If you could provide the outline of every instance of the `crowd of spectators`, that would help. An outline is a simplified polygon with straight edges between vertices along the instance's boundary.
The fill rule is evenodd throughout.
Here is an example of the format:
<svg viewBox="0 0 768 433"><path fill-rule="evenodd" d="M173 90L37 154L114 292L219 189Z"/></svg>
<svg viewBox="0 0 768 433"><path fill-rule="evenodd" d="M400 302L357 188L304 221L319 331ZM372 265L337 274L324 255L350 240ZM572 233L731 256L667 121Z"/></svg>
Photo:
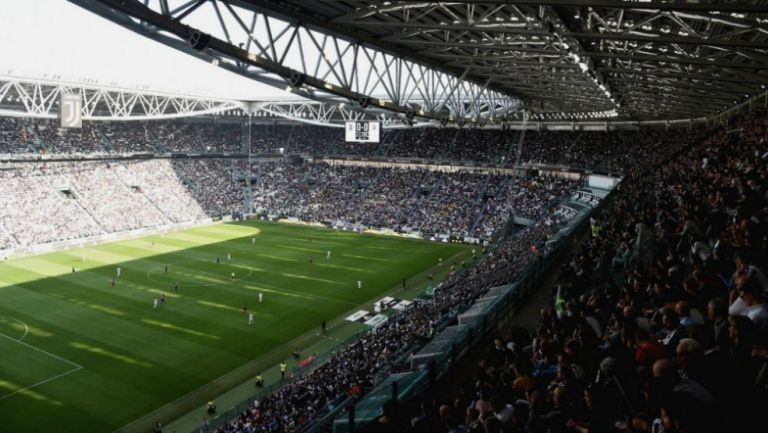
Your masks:
<svg viewBox="0 0 768 433"><path fill-rule="evenodd" d="M765 272L768 255L768 115L754 112L678 154L667 148L667 160L660 162L656 156L644 162L639 159L602 213L596 216L586 240L561 267L549 302L542 308L536 329L513 326L500 334L474 369L448 394L427 396L420 415L397 423L385 416L371 431L500 433L505 432L644 432L652 433L763 432L767 426L763 409L768 398L768 279Z"/></svg>
<svg viewBox="0 0 768 433"><path fill-rule="evenodd" d="M524 134L519 130L464 128L417 128L382 131L380 143L345 143L343 129L304 124L254 122L249 127L238 121L217 121L213 119L92 122L85 121L81 130L59 129L56 120L0 118L0 153L19 153L40 152L49 154L130 153L234 153L246 149L240 144L250 141L252 153L329 156L417 158L459 162L470 162L508 166L515 163L518 145L522 136L521 162L568 165L572 167L621 173L639 159L659 154L659 150L677 146L682 139L693 136L688 130L594 131L575 131L527 130Z"/></svg>
<svg viewBox="0 0 768 433"><path fill-rule="evenodd" d="M456 134L456 129L439 128L417 128L410 130L398 130L394 131L392 136L388 143L385 143L385 155L393 157L408 157L428 159L443 159L448 148L454 139Z"/></svg>
<svg viewBox="0 0 768 433"><path fill-rule="evenodd" d="M336 226L340 225L388 229L432 235L473 236L488 240L501 225L513 215L534 219L555 199L566 194L575 187L575 183L554 178L520 179L507 175L329 164L294 159L255 163L251 168L254 211L274 217L289 217ZM17 237L17 247L183 222L196 221L209 216L220 216L243 212L247 205L246 198L248 175L246 160L232 159L175 159L169 160L50 162L24 162L2 172L0 182L6 207L0 214L4 220L2 233L10 233L4 244ZM42 210L56 209L61 210L50 215Z"/></svg>
<svg viewBox="0 0 768 433"><path fill-rule="evenodd" d="M521 163L536 163L566 165L572 167L621 173L639 161L648 162L644 158L655 158L655 162L659 162L659 158L700 137L702 133L693 133L687 130L664 130L618 131L603 132L599 131L525 131L521 156ZM514 160L517 143L514 143L509 160Z"/></svg>
<svg viewBox="0 0 768 433"><path fill-rule="evenodd" d="M82 129L65 129L59 128L59 121L54 119L37 119L30 125L30 136L37 139L40 145L39 150L44 153L49 154L62 154L81 153L85 154L102 153L104 150L98 134L96 125L92 123L84 123Z"/></svg>
<svg viewBox="0 0 768 433"><path fill-rule="evenodd" d="M515 215L534 219L553 200L564 195L575 187L575 183L566 180L545 178L528 180L515 178L509 175L497 175L485 173L442 172L375 167L362 167L293 161L263 163L255 170L260 173L254 197L254 206L257 212L280 216L287 216L330 224L360 224L371 227L457 236L472 236L480 234L488 240L500 223Z"/></svg>
<svg viewBox="0 0 768 433"><path fill-rule="evenodd" d="M21 118L9 117L0 117L0 154L15 154L32 152L34 149L33 137L28 128L29 124L29 120Z"/></svg>
<svg viewBox="0 0 768 433"><path fill-rule="evenodd" d="M192 195L197 203L208 216L217 216L230 215L244 210L243 186L247 180L247 175L243 174L245 164L225 159L203 159L199 160L176 160L172 162L175 175Z"/></svg>
<svg viewBox="0 0 768 433"><path fill-rule="evenodd" d="M0 223L3 241L2 248L6 249L21 246L27 246L95 235L103 232L100 226L82 210L75 200L68 200L64 194L52 186L47 172L37 168L31 169L25 169L0 171ZM51 172L58 171L52 167Z"/></svg>
<svg viewBox="0 0 768 433"><path fill-rule="evenodd" d="M224 152L232 153L240 151L241 127L240 123L230 123L207 121L169 120L137 121L84 121L81 129L70 129L60 128L58 119L29 119L0 117L0 154L38 153L51 155L64 154L96 154L117 153L122 154L145 153L164 153L185 152L189 153Z"/></svg>
<svg viewBox="0 0 768 433"><path fill-rule="evenodd" d="M113 164L112 168L123 184L145 196L153 206L157 208L167 220L173 223L177 223L201 220L214 213L207 213L205 204L208 200L206 196L195 194L192 189L185 186L174 166L165 160L150 160L138 162L128 162L121 164ZM187 161L183 166L192 165L191 161ZM202 178L202 173L198 175L198 179Z"/></svg>
<svg viewBox="0 0 768 433"><path fill-rule="evenodd" d="M94 124L104 137L105 146L109 151L122 154L127 153L232 153L240 151L241 126L237 123L216 123L209 121L202 122L178 120L154 120L150 121L124 122L85 122L84 125Z"/></svg>
<svg viewBox="0 0 768 433"><path fill-rule="evenodd" d="M150 202L142 190L137 187L128 186L121 180L117 172L119 165L103 164L78 164L69 166L57 173L48 176L54 185L67 185L77 201L100 225L107 233L126 231L146 227L158 226L168 222L167 218Z"/></svg>
<svg viewBox="0 0 768 433"><path fill-rule="evenodd" d="M206 218L206 214L199 204L206 200L187 189L168 160L148 161L116 163L88 162L25 163L0 172L0 250L38 245L142 228L154 227L170 223L191 222Z"/></svg>

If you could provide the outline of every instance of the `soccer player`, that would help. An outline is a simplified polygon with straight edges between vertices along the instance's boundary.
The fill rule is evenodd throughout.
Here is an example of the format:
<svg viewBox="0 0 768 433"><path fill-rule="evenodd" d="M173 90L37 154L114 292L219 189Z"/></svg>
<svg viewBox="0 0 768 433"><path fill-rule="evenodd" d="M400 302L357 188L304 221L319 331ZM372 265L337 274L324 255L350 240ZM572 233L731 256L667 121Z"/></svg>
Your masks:
<svg viewBox="0 0 768 433"><path fill-rule="evenodd" d="M111 284L112 287L115 287L115 282L116 284L115 277L112 277Z"/></svg>
<svg viewBox="0 0 768 433"><path fill-rule="evenodd" d="M323 320L321 325L322 335L326 335L327 331L327 322L324 320Z"/></svg>
<svg viewBox="0 0 768 433"><path fill-rule="evenodd" d="M175 292L173 293L177 293L179 288L179 284L177 280L174 285L173 291Z"/></svg>
<svg viewBox="0 0 768 433"><path fill-rule="evenodd" d="M331 249L327 250L326 255L326 259L330 259L331 257L331 250L329 250Z"/></svg>
<svg viewBox="0 0 768 433"><path fill-rule="evenodd" d="M233 271L231 274L231 279L234 283L235 279L235 274Z"/></svg>
<svg viewBox="0 0 768 433"><path fill-rule="evenodd" d="M230 264L231 264L231 255L228 251L227 255L227 259Z"/></svg>
<svg viewBox="0 0 768 433"><path fill-rule="evenodd" d="M243 305L242 310L243 308L243 313L246 313L248 309L247 304L246 300L245 302L244 300Z"/></svg>
<svg viewBox="0 0 768 433"><path fill-rule="evenodd" d="M357 280L357 288L360 289L362 288L362 282L361 280Z"/></svg>
<svg viewBox="0 0 768 433"><path fill-rule="evenodd" d="M164 270L165 276L168 276L168 265L165 265Z"/></svg>
<svg viewBox="0 0 768 433"><path fill-rule="evenodd" d="M280 364L281 381L282 380L284 380L287 369L287 365L283 360Z"/></svg>
<svg viewBox="0 0 768 433"><path fill-rule="evenodd" d="M250 325L254 324L254 316L252 312L248 314L248 325Z"/></svg>
<svg viewBox="0 0 768 433"><path fill-rule="evenodd" d="M160 299L160 303L163 304L164 304L166 299L164 293L161 293Z"/></svg>
<svg viewBox="0 0 768 433"><path fill-rule="evenodd" d="M116 269L116 276L119 278L121 275L121 269L122 268L118 267Z"/></svg>
<svg viewBox="0 0 768 433"><path fill-rule="evenodd" d="M220 264L220 259L217 255L216 259L216 263L219 264Z"/></svg>
<svg viewBox="0 0 768 433"><path fill-rule="evenodd" d="M263 301L263 293L261 292L259 292L258 297L258 301L260 305Z"/></svg>
<svg viewBox="0 0 768 433"><path fill-rule="evenodd" d="M158 298L156 297L154 298L153 299L153 309L156 309L158 306Z"/></svg>
<svg viewBox="0 0 768 433"><path fill-rule="evenodd" d="M252 244L255 244L255 239L256 241L255 237L252 237Z"/></svg>
<svg viewBox="0 0 768 433"><path fill-rule="evenodd" d="M72 268L71 272L74 273L75 273L75 268L73 265Z"/></svg>
<svg viewBox="0 0 768 433"><path fill-rule="evenodd" d="M313 256L310 256L309 259L309 263L312 264L313 264Z"/></svg>

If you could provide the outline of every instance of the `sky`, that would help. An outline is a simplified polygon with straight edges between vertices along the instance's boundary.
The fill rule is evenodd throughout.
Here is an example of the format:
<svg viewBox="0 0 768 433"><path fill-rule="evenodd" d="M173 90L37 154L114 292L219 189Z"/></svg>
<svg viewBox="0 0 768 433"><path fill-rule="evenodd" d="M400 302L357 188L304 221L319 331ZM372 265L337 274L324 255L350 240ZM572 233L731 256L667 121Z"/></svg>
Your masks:
<svg viewBox="0 0 768 433"><path fill-rule="evenodd" d="M64 0L0 0L0 52L0 74L40 78L58 75L65 81L97 80L100 84L127 87L147 86L152 90L232 99L255 100L283 97L298 98L281 89L277 89L232 73L135 33Z"/></svg>

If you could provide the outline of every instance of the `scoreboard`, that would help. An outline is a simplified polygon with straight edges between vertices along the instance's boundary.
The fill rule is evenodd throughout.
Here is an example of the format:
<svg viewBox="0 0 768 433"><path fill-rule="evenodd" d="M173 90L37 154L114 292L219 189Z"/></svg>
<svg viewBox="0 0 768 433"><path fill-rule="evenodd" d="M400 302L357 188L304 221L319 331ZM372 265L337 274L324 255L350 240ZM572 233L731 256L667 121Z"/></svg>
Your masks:
<svg viewBox="0 0 768 433"><path fill-rule="evenodd" d="M345 123L345 142L367 142L376 143L380 142L381 123L374 121L350 121Z"/></svg>

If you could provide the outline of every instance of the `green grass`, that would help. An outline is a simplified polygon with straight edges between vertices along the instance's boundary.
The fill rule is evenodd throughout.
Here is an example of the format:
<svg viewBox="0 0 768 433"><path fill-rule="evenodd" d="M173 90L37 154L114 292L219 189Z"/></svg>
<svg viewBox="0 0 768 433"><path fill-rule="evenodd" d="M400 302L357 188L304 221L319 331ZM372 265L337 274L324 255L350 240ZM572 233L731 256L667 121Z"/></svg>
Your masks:
<svg viewBox="0 0 768 433"><path fill-rule="evenodd" d="M261 369L280 361L295 345L304 348L319 344L313 337L323 319L329 321L361 306L371 311L371 301L400 284L401 279L422 275L439 261L467 251L463 245L432 243L262 222L218 224L165 235L123 241L0 263L0 430L6 432L112 432L130 423L126 431L145 431L156 418L168 421L186 413L205 399L216 397L249 376L248 366ZM242 309L244 301L255 314L256 324L249 327ZM164 292L168 302L153 310L152 298ZM115 288L110 285L118 265L123 270ZM178 295L171 292L175 280L181 283ZM264 304L258 305L257 293L264 292ZM232 264L226 263L227 252L232 254ZM363 280L363 289L357 289L356 281ZM327 249L332 251L331 259L324 258ZM169 265L169 276L164 275L164 265Z"/></svg>

